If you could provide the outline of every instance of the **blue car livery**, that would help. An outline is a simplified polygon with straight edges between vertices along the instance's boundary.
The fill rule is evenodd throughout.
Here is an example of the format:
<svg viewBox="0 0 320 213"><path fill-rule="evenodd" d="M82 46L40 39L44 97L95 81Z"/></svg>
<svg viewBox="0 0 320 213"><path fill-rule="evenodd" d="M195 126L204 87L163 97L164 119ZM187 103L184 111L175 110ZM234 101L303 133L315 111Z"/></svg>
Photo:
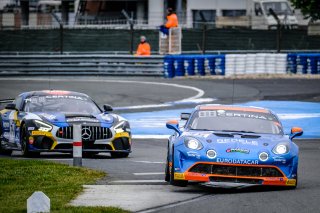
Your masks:
<svg viewBox="0 0 320 213"><path fill-rule="evenodd" d="M222 105L199 105L190 113L181 113L181 119L186 121L183 127L179 127L179 122L175 120L167 122L167 128L175 130L175 133L169 138L168 145L167 161L165 172L165 180L169 182L173 185L182 186L186 186L189 181L196 182L206 185L221 187L244 187L260 185L296 187L298 178L298 160L299 148L292 140L294 137L302 135L302 129L298 127L292 128L290 135L285 135L283 131L283 127L276 114L267 109L254 107L249 107Z"/></svg>
<svg viewBox="0 0 320 213"><path fill-rule="evenodd" d="M0 152L3 154L10 154L14 150L21 150L23 155L29 157L38 155L42 152L72 152L73 144L73 124L81 124L82 149L84 153L90 155L97 154L101 152L110 152L112 157L127 157L131 151L131 132L129 122L120 116L112 113L112 107L108 105L104 105L104 110L101 110L95 102L86 94L76 92L55 90L46 90L42 91L34 91L22 93L11 102L6 105L5 109L0 111Z"/></svg>

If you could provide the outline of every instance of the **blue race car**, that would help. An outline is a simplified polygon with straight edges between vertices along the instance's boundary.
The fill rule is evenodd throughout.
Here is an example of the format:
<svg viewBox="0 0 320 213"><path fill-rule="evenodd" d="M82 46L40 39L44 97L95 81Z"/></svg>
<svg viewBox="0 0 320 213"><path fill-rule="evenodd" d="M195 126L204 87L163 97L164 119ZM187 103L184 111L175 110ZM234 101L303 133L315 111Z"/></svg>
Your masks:
<svg viewBox="0 0 320 213"><path fill-rule="evenodd" d="M172 129L176 132L169 138L168 147L167 160L165 172L165 180L173 185L182 186L186 186L188 181L197 182L216 187L245 187L258 185L279 186L285 186L291 188L296 188L298 179L298 161L299 147L291 140L295 137L303 134L302 128L296 127L292 128L290 136L284 134L282 125L278 118L274 113L267 109L254 107L247 107L223 105L199 105L190 113L181 113L181 119L186 121L185 125L179 129L179 123L175 120L167 122L167 128Z"/></svg>
<svg viewBox="0 0 320 213"><path fill-rule="evenodd" d="M81 124L82 128L81 132L82 138L83 153L90 156L102 152L110 152L112 157L127 157L131 151L131 132L129 122L120 116L112 113L112 107L108 105L104 105L104 110L101 110L98 106L88 95L70 91L47 90L43 91L35 91L22 93L11 102L7 104L4 110L0 111L0 153L10 155L13 150L21 150L23 155L27 157L36 156L43 152L67 152L71 153L73 149L73 124Z"/></svg>

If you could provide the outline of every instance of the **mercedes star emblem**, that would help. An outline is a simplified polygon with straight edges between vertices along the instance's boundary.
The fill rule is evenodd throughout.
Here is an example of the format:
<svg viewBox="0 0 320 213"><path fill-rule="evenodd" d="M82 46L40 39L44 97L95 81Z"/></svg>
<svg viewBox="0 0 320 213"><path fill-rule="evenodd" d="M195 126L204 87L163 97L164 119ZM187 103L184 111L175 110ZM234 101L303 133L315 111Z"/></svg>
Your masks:
<svg viewBox="0 0 320 213"><path fill-rule="evenodd" d="M91 136L91 130L89 128L85 127L86 128L82 128L82 139L87 140L89 140Z"/></svg>

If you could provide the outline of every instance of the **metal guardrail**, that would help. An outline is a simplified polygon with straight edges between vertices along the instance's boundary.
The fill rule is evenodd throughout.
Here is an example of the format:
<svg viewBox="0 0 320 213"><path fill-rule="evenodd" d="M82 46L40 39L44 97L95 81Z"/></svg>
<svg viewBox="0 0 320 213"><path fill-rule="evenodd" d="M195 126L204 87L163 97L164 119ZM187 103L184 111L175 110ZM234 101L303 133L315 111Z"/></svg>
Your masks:
<svg viewBox="0 0 320 213"><path fill-rule="evenodd" d="M143 57L127 55L111 55L88 54L84 55L0 55L0 76L38 75L115 75L138 76L163 76L163 56L155 56Z"/></svg>

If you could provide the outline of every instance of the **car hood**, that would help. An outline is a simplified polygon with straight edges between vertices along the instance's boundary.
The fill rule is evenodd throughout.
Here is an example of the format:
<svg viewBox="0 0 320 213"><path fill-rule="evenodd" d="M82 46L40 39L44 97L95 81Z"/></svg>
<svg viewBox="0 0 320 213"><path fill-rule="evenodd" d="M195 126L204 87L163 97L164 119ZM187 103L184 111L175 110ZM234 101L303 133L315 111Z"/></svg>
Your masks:
<svg viewBox="0 0 320 213"><path fill-rule="evenodd" d="M102 123L111 124L114 122L115 118L110 114L105 113L97 114L76 113L72 114L72 113L51 112L33 112L35 113L32 113L37 115L42 119L48 122L53 124L70 123Z"/></svg>
<svg viewBox="0 0 320 213"><path fill-rule="evenodd" d="M262 134L238 133L211 132L200 132L190 131L185 133L181 136L188 137L193 137L198 139L203 145L205 150L213 149L222 157L229 157L242 156L246 155L249 156L256 157L259 153L264 152L271 154L273 148L279 143L286 143L290 146L291 144L288 136L284 135Z"/></svg>

